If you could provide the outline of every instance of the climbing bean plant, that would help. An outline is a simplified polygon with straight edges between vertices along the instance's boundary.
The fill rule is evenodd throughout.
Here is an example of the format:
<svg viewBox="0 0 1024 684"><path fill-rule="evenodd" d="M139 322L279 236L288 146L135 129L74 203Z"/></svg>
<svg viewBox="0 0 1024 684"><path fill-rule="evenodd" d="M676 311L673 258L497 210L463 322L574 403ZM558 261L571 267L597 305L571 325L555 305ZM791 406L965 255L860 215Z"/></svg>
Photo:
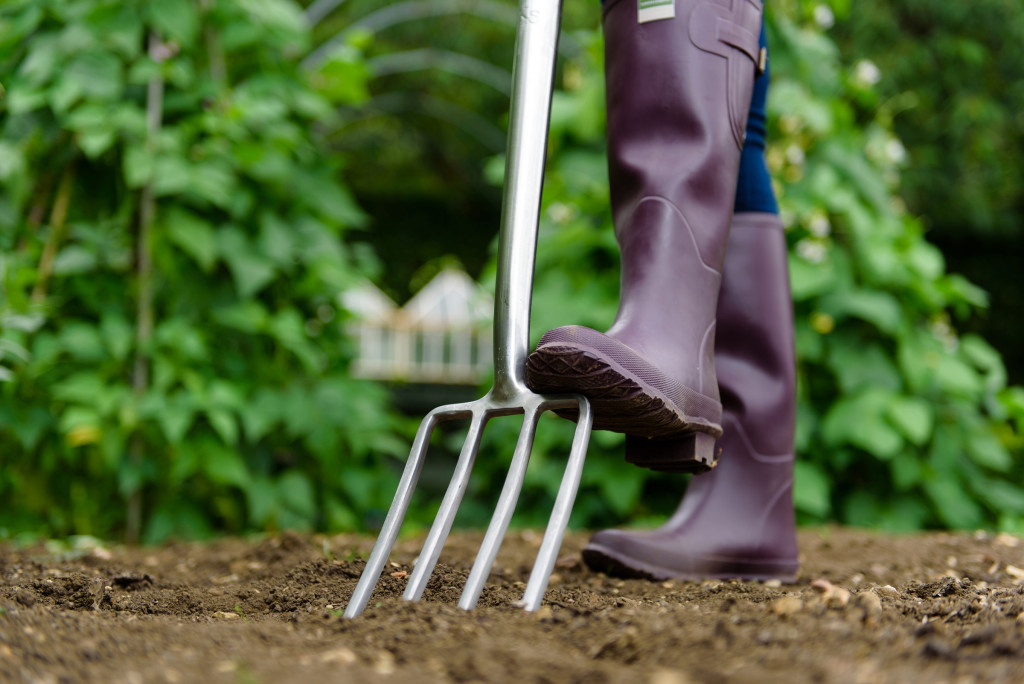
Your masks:
<svg viewBox="0 0 1024 684"><path fill-rule="evenodd" d="M371 473L370 454L402 450L384 392L376 386L354 381L345 373L349 356L338 293L377 266L372 254L342 241L346 231L367 220L344 183L344 160L324 154L318 127L331 119L336 107L357 105L367 95L360 47L346 42L312 73L297 66L310 44L299 7L285 0L14 0L0 11L0 402L0 533L29 530L41 535L84 533L154 541L171 536L286 527L357 528L367 502L388 496L393 485L389 472Z"/></svg>

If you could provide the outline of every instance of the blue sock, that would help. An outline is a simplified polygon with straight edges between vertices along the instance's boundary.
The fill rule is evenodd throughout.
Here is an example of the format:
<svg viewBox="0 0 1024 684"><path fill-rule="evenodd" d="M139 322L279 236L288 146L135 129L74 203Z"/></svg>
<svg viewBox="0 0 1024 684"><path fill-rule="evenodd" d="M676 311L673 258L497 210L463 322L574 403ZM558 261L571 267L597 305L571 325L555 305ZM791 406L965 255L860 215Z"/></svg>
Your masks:
<svg viewBox="0 0 1024 684"><path fill-rule="evenodd" d="M757 212L778 213L778 208L765 158L766 110L766 101L770 78L768 64L764 72L755 79L748 117L746 136L741 155L734 209L735 213L744 212ZM760 45L763 49L767 43L763 23L760 38Z"/></svg>

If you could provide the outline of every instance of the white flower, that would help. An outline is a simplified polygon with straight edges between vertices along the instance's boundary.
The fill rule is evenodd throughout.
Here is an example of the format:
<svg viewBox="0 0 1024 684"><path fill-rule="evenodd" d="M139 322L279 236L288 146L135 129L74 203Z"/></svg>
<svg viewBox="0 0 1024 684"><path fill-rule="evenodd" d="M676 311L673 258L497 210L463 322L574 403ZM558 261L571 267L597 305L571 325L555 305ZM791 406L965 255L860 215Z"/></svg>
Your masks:
<svg viewBox="0 0 1024 684"><path fill-rule="evenodd" d="M854 75L855 81L863 87L869 87L878 83L881 79L881 73L877 66L872 61L864 59L859 61L855 66Z"/></svg>
<svg viewBox="0 0 1024 684"><path fill-rule="evenodd" d="M891 163L900 164L906 160L906 149L898 139L892 138L885 143L885 155Z"/></svg>
<svg viewBox="0 0 1024 684"><path fill-rule="evenodd" d="M820 238L826 237L830 232L830 223L827 217L823 214L816 214L808 221L808 228L810 233L814 236Z"/></svg>
<svg viewBox="0 0 1024 684"><path fill-rule="evenodd" d="M813 14L815 22L822 28L825 29L831 28L835 22L835 17L832 11L827 5L819 4L814 9Z"/></svg>
<svg viewBox="0 0 1024 684"><path fill-rule="evenodd" d="M574 217L576 213L573 208L563 203L553 203L548 209L548 214L555 223L560 224L568 223Z"/></svg>
<svg viewBox="0 0 1024 684"><path fill-rule="evenodd" d="M822 241L810 239L805 239L797 243L796 250L798 256L811 263L821 263L825 260L827 253L827 249L825 245Z"/></svg>
<svg viewBox="0 0 1024 684"><path fill-rule="evenodd" d="M787 162L792 165L799 166L803 164L805 159L804 151L796 144L792 144L787 147L785 154Z"/></svg>

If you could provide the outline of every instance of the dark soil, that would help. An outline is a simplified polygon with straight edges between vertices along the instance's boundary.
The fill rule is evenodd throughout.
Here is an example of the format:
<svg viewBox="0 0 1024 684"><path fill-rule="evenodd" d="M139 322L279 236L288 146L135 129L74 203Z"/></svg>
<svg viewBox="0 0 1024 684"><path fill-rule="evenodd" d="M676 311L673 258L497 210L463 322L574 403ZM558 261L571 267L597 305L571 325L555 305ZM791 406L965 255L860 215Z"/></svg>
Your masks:
<svg viewBox="0 0 1024 684"><path fill-rule="evenodd" d="M585 535L569 535L541 612L528 615L510 604L519 599L541 536L532 532L511 532L479 608L467 614L454 606L480 540L479 533L457 533L449 543L422 603L405 603L398 598L418 547L413 541L401 543L366 613L353 621L340 617L373 540L357 536L313 537L287 534L257 541L225 540L210 544L177 544L155 549L101 547L20 549L0 546L0 682L300 682L334 681L633 682L684 684L699 682L1024 682L1024 540L981 533L890 537L858 530L802 530L803 570L794 585L738 581L660 582L614 579L588 571L578 559Z"/></svg>

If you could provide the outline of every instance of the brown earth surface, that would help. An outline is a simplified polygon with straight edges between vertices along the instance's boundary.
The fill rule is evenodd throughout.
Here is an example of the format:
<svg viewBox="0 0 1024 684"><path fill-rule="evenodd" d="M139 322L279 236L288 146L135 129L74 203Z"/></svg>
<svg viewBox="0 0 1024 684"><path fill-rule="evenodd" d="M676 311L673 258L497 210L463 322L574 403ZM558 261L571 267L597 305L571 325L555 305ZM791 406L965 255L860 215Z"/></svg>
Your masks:
<svg viewBox="0 0 1024 684"><path fill-rule="evenodd" d="M946 533L899 537L846 529L801 530L802 570L796 585L746 581L660 582L615 579L588 571L578 560L586 535L569 535L540 613L528 615L510 604L519 599L541 536L533 531L511 532L478 609L467 614L454 606L482 535L455 533L421 603L405 603L399 598L418 548L415 540L400 543L367 611L354 621L340 617L373 540L366 537L284 535L252 541L232 539L206 544L174 544L159 548L0 546L0 682L284 682L639 682L658 684L705 682L1023 682L1024 670L1024 541L1006 535Z"/></svg>

